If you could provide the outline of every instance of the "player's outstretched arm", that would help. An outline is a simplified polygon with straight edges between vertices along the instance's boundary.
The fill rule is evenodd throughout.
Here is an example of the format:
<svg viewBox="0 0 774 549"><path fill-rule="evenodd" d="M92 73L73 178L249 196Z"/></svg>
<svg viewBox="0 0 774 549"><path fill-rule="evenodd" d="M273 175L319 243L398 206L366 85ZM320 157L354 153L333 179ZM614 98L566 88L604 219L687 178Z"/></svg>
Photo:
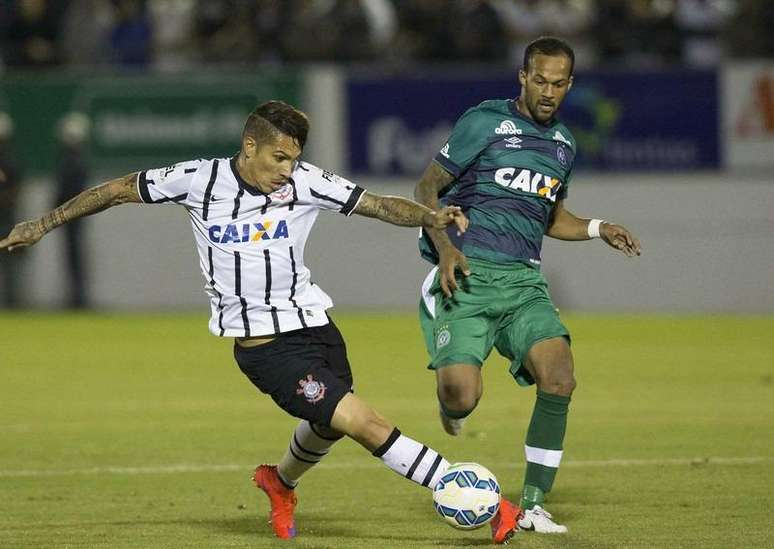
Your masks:
<svg viewBox="0 0 774 549"><path fill-rule="evenodd" d="M470 276L470 271L466 258L462 252L453 245L445 231L433 229L427 229L427 233L434 245L439 255L438 265L440 276L440 285L443 292L447 297L452 297L454 291L458 289L456 278L456 270L461 271L464 276ZM418 202L432 209L436 209L438 205L438 193L453 182L454 177L436 162L431 162L423 174L415 189L415 197Z"/></svg>
<svg viewBox="0 0 774 549"><path fill-rule="evenodd" d="M551 222L546 232L548 236L562 240L574 241L587 240L593 238L589 233L589 226L592 220L590 219L579 218L564 208L563 199L555 204ZM612 223L602 222L599 226L599 237L612 247L620 251L629 257L641 256L641 248L639 240L625 227Z"/></svg>
<svg viewBox="0 0 774 549"><path fill-rule="evenodd" d="M378 219L398 226L420 226L435 229L443 229L454 223L460 232L464 232L469 222L459 207L449 206L434 210L403 197L378 195L373 193L364 192L354 212L361 215Z"/></svg>
<svg viewBox="0 0 774 549"><path fill-rule="evenodd" d="M17 248L27 247L33 245L49 232L59 226L75 219L96 213L116 205L132 202L142 202L136 187L137 173L133 173L107 182L84 191L58 207L35 220L21 222L14 227L7 237L0 241L0 250L12 251Z"/></svg>

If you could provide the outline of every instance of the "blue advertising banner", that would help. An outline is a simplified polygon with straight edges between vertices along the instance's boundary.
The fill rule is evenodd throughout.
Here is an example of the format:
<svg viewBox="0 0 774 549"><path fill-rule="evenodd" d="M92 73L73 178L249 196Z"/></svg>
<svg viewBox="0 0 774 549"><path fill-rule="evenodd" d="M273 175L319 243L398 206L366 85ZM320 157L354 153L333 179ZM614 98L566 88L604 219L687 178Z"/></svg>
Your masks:
<svg viewBox="0 0 774 549"><path fill-rule="evenodd" d="M579 150L576 168L611 171L682 170L717 168L719 164L719 126L717 74L707 71L681 71L677 72L595 72L576 75L574 85L562 106L559 117L575 134ZM404 77L351 77L347 83L350 172L401 175L418 175L444 143L456 119L467 109L486 99L516 97L520 89L515 76L424 75Z"/></svg>

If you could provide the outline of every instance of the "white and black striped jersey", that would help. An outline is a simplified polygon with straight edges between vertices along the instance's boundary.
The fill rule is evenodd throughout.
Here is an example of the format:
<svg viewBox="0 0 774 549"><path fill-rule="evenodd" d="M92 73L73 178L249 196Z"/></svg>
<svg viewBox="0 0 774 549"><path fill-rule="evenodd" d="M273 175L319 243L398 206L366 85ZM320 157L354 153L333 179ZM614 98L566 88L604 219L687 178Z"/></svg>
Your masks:
<svg viewBox="0 0 774 549"><path fill-rule="evenodd" d="M244 337L274 334L329 323L325 310L332 306L331 298L310 280L310 271L303 263L304 247L319 210L334 210L349 216L365 191L348 180L305 162L297 162L288 184L271 194L266 194L246 183L237 172L235 157L182 162L170 167L139 172L137 183L142 201L151 204L178 204L185 207L190 217L212 311L209 327L214 335Z"/></svg>

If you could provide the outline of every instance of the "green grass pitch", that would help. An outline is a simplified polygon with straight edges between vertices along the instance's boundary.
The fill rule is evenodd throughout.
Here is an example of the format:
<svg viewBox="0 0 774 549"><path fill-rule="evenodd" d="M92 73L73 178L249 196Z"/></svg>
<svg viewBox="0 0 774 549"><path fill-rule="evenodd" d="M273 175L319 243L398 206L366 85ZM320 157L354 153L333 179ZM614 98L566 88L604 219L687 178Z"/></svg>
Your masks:
<svg viewBox="0 0 774 549"><path fill-rule="evenodd" d="M274 462L283 454L294 422L242 377L231 357L231 340L209 336L204 315L161 315L41 314L0 314L0 548L251 547L291 546L274 539L266 520L268 504L248 480L255 463ZM563 537L517 534L510 546L529 548L709 547L726 548L774 547L774 317L700 317L564 315L573 335L578 387L572 402L563 464L547 506L571 531ZM492 356L485 366L485 397L458 440L443 435L438 422L432 374L423 368L425 357L415 316L409 313L383 314L333 313L348 343L358 393L409 435L432 446L452 461L478 461L494 471L509 496L517 499L523 472L523 439L534 399L533 390L518 388L510 379L504 359ZM289 544L299 548L453 548L489 545L488 529L462 533L445 526L434 513L429 493L395 475L353 442L344 440L299 486L298 538Z"/></svg>

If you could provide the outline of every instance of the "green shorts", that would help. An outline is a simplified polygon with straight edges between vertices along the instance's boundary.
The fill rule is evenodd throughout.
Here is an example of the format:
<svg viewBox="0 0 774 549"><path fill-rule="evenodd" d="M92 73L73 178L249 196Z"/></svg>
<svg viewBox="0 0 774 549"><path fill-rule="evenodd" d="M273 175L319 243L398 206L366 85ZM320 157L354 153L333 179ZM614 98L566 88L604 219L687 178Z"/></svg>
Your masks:
<svg viewBox="0 0 774 549"><path fill-rule="evenodd" d="M428 368L435 369L454 364L482 365L494 346L502 356L511 360L510 372L520 386L532 385L535 381L524 366L524 359L533 345L543 340L562 336L570 340L569 332L560 319L558 311L550 299L545 278L539 270L521 264L502 266L470 259L471 275L458 281L459 288L451 299L445 297L441 289L437 269L433 269L423 284L420 308L420 321L427 349L431 359Z"/></svg>

